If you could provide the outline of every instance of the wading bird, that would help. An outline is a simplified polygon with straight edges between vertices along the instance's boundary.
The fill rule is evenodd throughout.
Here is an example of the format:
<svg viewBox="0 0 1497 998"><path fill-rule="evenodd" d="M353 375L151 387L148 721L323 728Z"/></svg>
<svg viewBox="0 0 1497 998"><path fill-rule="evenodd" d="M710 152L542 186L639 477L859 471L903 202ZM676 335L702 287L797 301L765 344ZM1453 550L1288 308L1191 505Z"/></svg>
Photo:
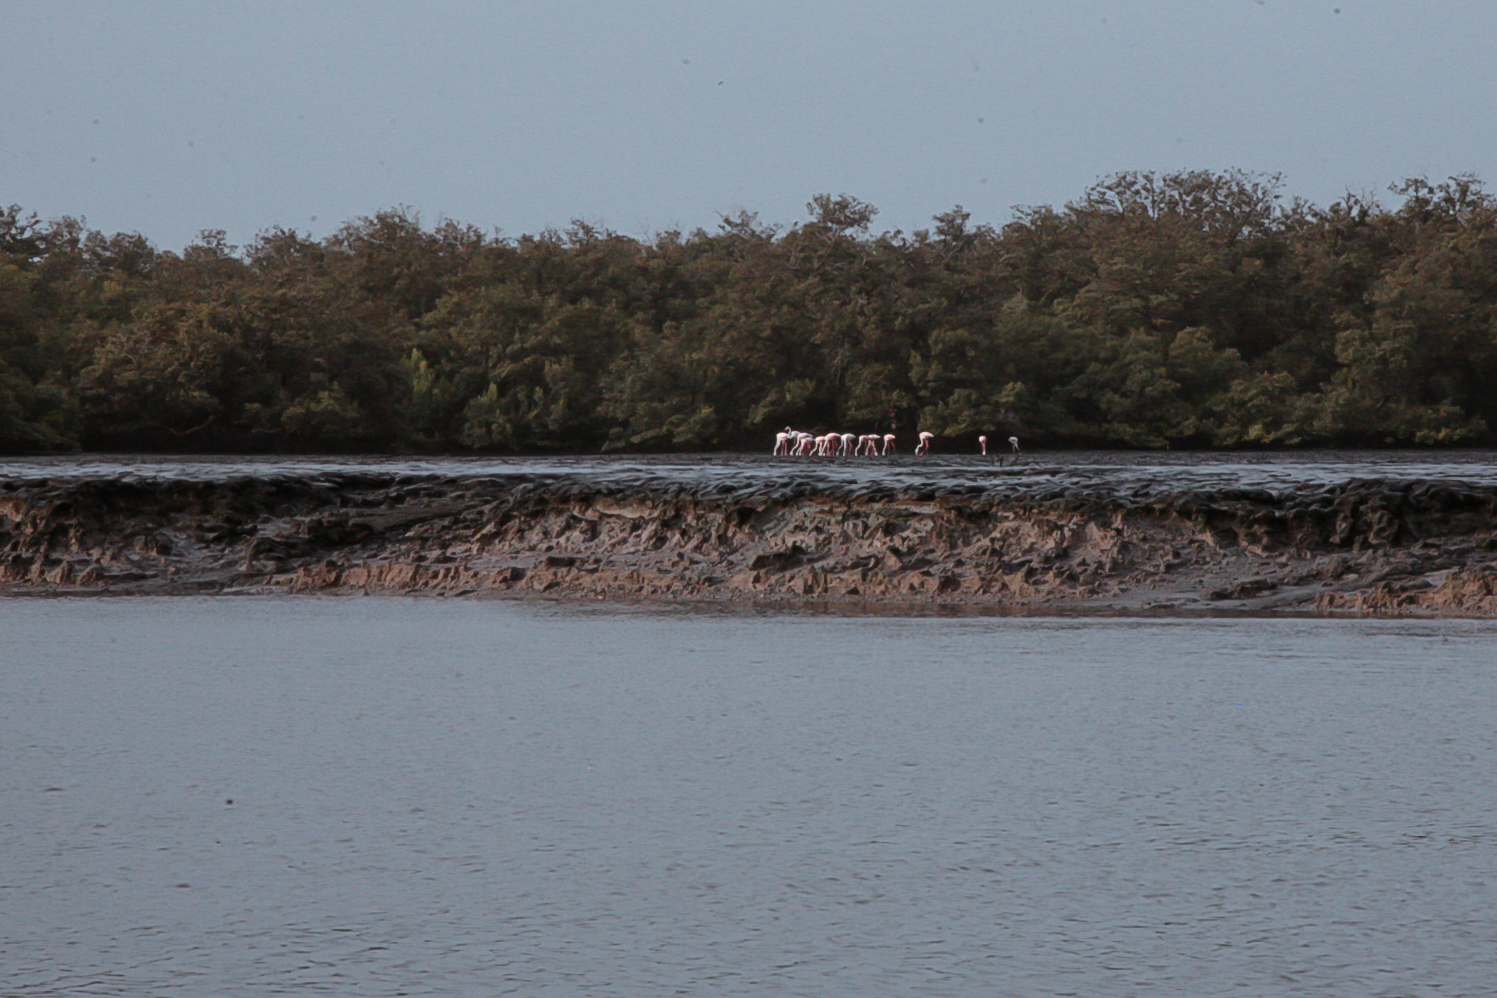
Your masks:
<svg viewBox="0 0 1497 998"><path fill-rule="evenodd" d="M978 439L981 455L986 456L987 454L987 437L984 435L980 435Z"/></svg>
<svg viewBox="0 0 1497 998"><path fill-rule="evenodd" d="M896 435L891 433L883 436L883 448L880 455L886 455L896 452Z"/></svg>
<svg viewBox="0 0 1497 998"><path fill-rule="evenodd" d="M928 454L934 437L933 433L926 431L922 431L918 434L919 438L919 442L916 447L914 453L918 455Z"/></svg>
<svg viewBox="0 0 1497 998"><path fill-rule="evenodd" d="M1012 436L1007 440L1010 443L1012 452L1017 453L1020 451L1019 440L1016 436Z"/></svg>

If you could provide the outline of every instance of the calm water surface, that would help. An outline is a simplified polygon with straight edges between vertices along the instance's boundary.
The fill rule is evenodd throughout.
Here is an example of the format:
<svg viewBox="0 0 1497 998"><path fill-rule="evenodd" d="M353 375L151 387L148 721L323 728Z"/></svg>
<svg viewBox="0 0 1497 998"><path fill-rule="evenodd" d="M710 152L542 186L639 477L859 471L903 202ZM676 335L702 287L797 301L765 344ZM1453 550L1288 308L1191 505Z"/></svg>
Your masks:
<svg viewBox="0 0 1497 998"><path fill-rule="evenodd" d="M671 613L455 599L0 600L0 994L11 995L684 995L1487 996L1497 980L1497 727L1497 625L1475 621L906 619Z"/></svg>

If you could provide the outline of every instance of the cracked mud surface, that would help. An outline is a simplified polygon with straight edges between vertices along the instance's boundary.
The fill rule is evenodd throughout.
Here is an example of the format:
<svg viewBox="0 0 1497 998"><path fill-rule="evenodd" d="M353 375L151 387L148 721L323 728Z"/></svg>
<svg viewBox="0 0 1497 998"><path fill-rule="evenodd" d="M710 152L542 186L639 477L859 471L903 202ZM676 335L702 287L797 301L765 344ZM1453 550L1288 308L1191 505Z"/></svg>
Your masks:
<svg viewBox="0 0 1497 998"><path fill-rule="evenodd" d="M198 592L472 593L547 594L558 597L896 606L935 605L1041 612L1328 612L1497 616L1497 486L1449 481L1358 480L1277 488L1191 488L1143 495L1108 483L1023 484L1001 478L921 483L908 474L894 483L820 478L788 468L735 479L672 480L658 475L593 480L576 474L442 475L370 471L238 476L209 480L175 477L11 479L0 483L0 593L164 594Z"/></svg>

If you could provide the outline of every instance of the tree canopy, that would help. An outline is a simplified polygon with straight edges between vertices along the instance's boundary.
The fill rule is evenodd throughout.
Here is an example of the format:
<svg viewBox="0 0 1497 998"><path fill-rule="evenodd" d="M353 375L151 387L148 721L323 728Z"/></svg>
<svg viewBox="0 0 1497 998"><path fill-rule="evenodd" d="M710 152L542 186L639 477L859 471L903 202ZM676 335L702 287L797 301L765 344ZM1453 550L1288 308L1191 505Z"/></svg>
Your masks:
<svg viewBox="0 0 1497 998"><path fill-rule="evenodd" d="M1394 204L1352 193L1325 208L1283 196L1280 177L1239 172L1122 173L1102 180L1064 207L1021 207L1002 228L976 225L959 205L913 233L874 230L877 208L847 194L813 196L805 222L779 228L744 212L707 229L635 239L585 223L511 239L447 220L429 229L407 208L353 220L321 241L278 227L237 248L211 230L177 253L132 233L104 234L71 217L44 221L16 206L0 209L0 449L504 452L756 448L784 424L855 432L1012 433L1053 446L1217 447L1494 444L1497 433L1497 201L1474 176L1408 180L1391 188Z"/></svg>

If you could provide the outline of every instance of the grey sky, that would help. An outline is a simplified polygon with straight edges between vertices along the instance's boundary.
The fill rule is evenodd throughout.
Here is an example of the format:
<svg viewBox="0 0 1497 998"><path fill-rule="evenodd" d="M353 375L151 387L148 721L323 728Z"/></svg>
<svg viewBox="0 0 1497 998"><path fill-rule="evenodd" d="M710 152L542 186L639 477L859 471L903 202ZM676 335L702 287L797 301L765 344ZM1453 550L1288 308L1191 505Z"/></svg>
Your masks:
<svg viewBox="0 0 1497 998"><path fill-rule="evenodd" d="M959 202L981 222L1004 222L1013 204L1064 203L1100 176L1123 169L1242 168L1285 173L1288 192L1326 203L1350 189L1378 191L1405 175L1475 172L1497 183L1497 2L1353 0L1079 0L1075 2L643 3L121 3L0 0L0 204L16 202L47 217L79 213L105 231L137 230L174 249L204 228L224 228L240 244L272 223L323 234L345 220L397 204L516 235L581 217L630 234L714 225L719 215L746 208L775 223L799 220L812 193L848 192L880 206L876 227L914 229Z"/></svg>

